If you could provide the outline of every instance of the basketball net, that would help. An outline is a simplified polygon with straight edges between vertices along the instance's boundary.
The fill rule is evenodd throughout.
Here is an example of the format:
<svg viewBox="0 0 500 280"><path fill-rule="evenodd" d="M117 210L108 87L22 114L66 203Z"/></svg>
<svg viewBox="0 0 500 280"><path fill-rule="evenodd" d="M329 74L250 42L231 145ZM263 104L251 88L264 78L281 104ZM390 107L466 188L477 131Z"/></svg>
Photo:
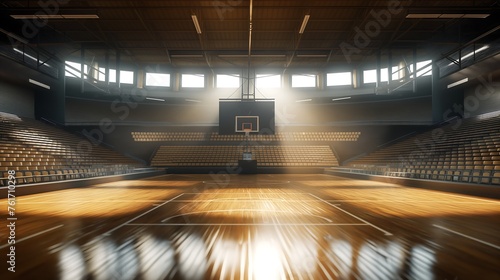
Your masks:
<svg viewBox="0 0 500 280"><path fill-rule="evenodd" d="M252 129L243 129L244 134L245 132L245 137L248 138L250 134L251 130Z"/></svg>

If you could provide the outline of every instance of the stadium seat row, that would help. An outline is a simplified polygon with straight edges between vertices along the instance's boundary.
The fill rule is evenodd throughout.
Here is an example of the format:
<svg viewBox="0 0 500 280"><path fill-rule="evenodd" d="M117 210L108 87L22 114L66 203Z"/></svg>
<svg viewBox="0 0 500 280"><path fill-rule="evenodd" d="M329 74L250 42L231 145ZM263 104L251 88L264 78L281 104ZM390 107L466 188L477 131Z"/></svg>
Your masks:
<svg viewBox="0 0 500 280"><path fill-rule="evenodd" d="M209 133L195 132L132 132L132 138L138 142L150 142L173 141L192 141L196 142L203 141L229 141L240 142L246 140L245 135L220 135L216 132ZM250 134L250 141L265 141L276 142L299 141L317 141L321 142L342 141L357 141L360 135L360 132L278 132L274 135L258 134Z"/></svg>
<svg viewBox="0 0 500 280"><path fill-rule="evenodd" d="M151 163L152 167L177 166L183 166L187 167L194 166L219 166L236 165L238 160L242 158L242 154L245 150L245 147L239 146L161 146L155 154ZM330 146L256 146L251 149L253 155L253 159L257 160L258 166L338 166L338 162Z"/></svg>
<svg viewBox="0 0 500 280"><path fill-rule="evenodd" d="M140 168L141 164L114 151L100 146L88 145L83 150L80 146L84 140L80 137L56 127L31 119L23 119L0 113L0 185L6 185L7 170L14 170L18 179L18 184L91 177L130 172L136 167Z"/></svg>
<svg viewBox="0 0 500 280"><path fill-rule="evenodd" d="M438 127L417 135L412 136L399 142L373 152L365 156L348 163L346 166L358 169L371 170L386 175L425 179L487 184L500 184L500 116L485 119L475 118L461 120L457 123L452 123Z"/></svg>

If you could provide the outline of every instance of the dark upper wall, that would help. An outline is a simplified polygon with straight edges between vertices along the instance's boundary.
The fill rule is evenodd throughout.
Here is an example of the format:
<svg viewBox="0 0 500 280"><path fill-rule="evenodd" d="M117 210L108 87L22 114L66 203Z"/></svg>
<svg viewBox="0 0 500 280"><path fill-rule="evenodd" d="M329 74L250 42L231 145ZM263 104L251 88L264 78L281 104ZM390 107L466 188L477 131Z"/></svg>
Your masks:
<svg viewBox="0 0 500 280"><path fill-rule="evenodd" d="M298 123L303 122L307 124L323 123L321 124L360 123L404 123L408 124L417 123L430 123L432 121L431 114L431 97L419 97L415 98L406 98L395 100L372 102L338 104L308 105L297 106L289 108L288 113L295 114L295 118Z"/></svg>
<svg viewBox="0 0 500 280"><path fill-rule="evenodd" d="M469 78L469 81L463 90L464 94L464 109L466 117L479 115L492 112L500 111L500 54L495 56L470 67L458 74L462 75L455 78L457 80L464 76Z"/></svg>
<svg viewBox="0 0 500 280"><path fill-rule="evenodd" d="M109 101L101 101L70 98L66 99L66 125L85 124L99 124L102 120L111 121L115 124L156 123L160 123L166 125L190 125L194 124L203 125L212 125L217 122L218 108L218 104L199 105L195 104L181 105L159 105L139 103L134 101L133 97L116 97L116 99Z"/></svg>
<svg viewBox="0 0 500 280"><path fill-rule="evenodd" d="M15 114L19 116L33 118L35 117L35 90L29 86L28 78L24 79L19 71L26 67L23 67L17 63L4 57L0 56L0 111Z"/></svg>
<svg viewBox="0 0 500 280"><path fill-rule="evenodd" d="M492 112L500 111L500 88L497 81L496 86L494 83L488 84L480 84L473 87L465 90L464 106L465 110L466 117L475 116Z"/></svg>
<svg viewBox="0 0 500 280"><path fill-rule="evenodd" d="M466 118L492 112L500 111L500 88L499 84L500 78L500 54L498 54L445 77L440 80L440 87L445 96L450 96L447 106L442 108L445 120L451 116L455 115L462 116ZM449 86L459 81L466 82L448 89Z"/></svg>
<svg viewBox="0 0 500 280"><path fill-rule="evenodd" d="M0 111L12 113L27 117L36 118L44 118L54 122L60 123L64 123L64 79L56 79L45 74L39 72L18 62L14 61L0 55ZM46 89L29 83L30 79L49 85L51 89Z"/></svg>
<svg viewBox="0 0 500 280"><path fill-rule="evenodd" d="M0 78L0 112L5 112L17 115L23 117L35 118L34 109L35 105L34 95L35 93L31 89L23 87L19 85L10 83L3 78Z"/></svg>
<svg viewBox="0 0 500 280"><path fill-rule="evenodd" d="M432 120L431 97L418 97L416 98L405 98L391 101L336 104L326 104L284 103L276 102L276 124L281 125L326 125L348 123L377 123L430 124ZM66 99L66 124L98 124L105 119L117 124L152 123L163 125L208 125L212 126L218 124L218 102L214 100L198 104L180 104L158 105L133 102L132 98L117 98L113 101L100 101L71 98Z"/></svg>

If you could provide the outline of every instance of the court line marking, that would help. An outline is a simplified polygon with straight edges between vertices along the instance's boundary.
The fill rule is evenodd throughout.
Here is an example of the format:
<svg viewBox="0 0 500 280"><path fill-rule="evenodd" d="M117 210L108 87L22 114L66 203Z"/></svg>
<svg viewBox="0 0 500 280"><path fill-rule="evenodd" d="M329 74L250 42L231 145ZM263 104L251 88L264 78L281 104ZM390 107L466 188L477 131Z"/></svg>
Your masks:
<svg viewBox="0 0 500 280"><path fill-rule="evenodd" d="M280 180L259 180L257 181L241 181L237 182L237 184L246 185L261 183L264 184L289 184L292 182L290 181L286 181L280 182ZM206 180L201 182L204 184L221 184L220 182L214 181L208 181Z"/></svg>
<svg viewBox="0 0 500 280"><path fill-rule="evenodd" d="M467 204L480 204L484 205L491 204L497 204L496 202L480 201L453 201L442 199L444 200L402 200L380 199L344 199L346 200L340 199L336 200L332 199L333 200L327 200L325 201L334 202L385 202L402 203L406 202L411 203L424 203L422 202L429 203L433 202L436 203L446 203Z"/></svg>
<svg viewBox="0 0 500 280"><path fill-rule="evenodd" d="M398 200L382 199L384 200L376 199L357 199L339 199L337 200L333 199L331 200L324 200L332 203L339 202L382 202L405 203L439 203L462 204L473 204L482 205L497 204L493 202L458 201L440 200ZM256 199L248 198L226 198L204 199L188 199L178 200L174 202L181 202L189 203L200 202L216 202L239 201L247 201L251 202L256 201L272 201L295 202L310 202L317 201L317 199L295 199L291 200L284 198L274 198L271 197L267 198ZM114 202L113 200L109 202ZM133 200L134 202L137 200Z"/></svg>
<svg viewBox="0 0 500 280"><path fill-rule="evenodd" d="M311 193L308 194L327 204L359 220L365 223L382 232L387 236L392 236L393 234L376 226L361 218L339 207L317 196Z"/></svg>
<svg viewBox="0 0 500 280"><path fill-rule="evenodd" d="M500 246L495 245L477 238L461 233L447 228L439 225L433 224L433 226L441 229L455 234L483 244L494 248L500 250Z"/></svg>
<svg viewBox="0 0 500 280"><path fill-rule="evenodd" d="M500 204L500 200L499 199L491 198L483 198L471 196L464 195L453 193L448 193L440 191L436 191L431 189L419 189L422 191L432 191L436 192L432 195L436 194L451 197L458 197L464 200L474 200L484 202L492 203L496 204ZM407 189L405 190L411 189L411 187L403 186L399 187L395 187L394 189ZM441 199L446 200L446 197ZM386 200L390 200L388 199L384 199L381 201Z"/></svg>
<svg viewBox="0 0 500 280"><path fill-rule="evenodd" d="M163 202L164 200L159 199L157 200L68 200L64 201L62 200L58 200L57 203L114 203L118 202L123 203L142 203L159 202ZM48 201L42 201L40 202L23 202L22 204L26 205L33 204L54 204L54 201L46 202Z"/></svg>
<svg viewBox="0 0 500 280"><path fill-rule="evenodd" d="M308 195L308 193L300 193L276 192L266 192L252 193L248 192L244 193L239 193L219 192L187 192L183 194L190 194L201 195L199 194L208 195L266 195L270 194L275 195L285 195L283 194L289 195L287 194L294 195Z"/></svg>
<svg viewBox="0 0 500 280"><path fill-rule="evenodd" d="M116 227L110 230L103 234L103 235L107 236L111 234L114 231L137 219L159 208L176 199L184 194L183 192L175 197L169 200L168 200L161 204L139 215Z"/></svg>
<svg viewBox="0 0 500 280"><path fill-rule="evenodd" d="M288 214L297 215L297 213L292 211L285 211L273 209L225 209L223 210L213 210L199 211L180 214L171 216L162 220L161 222L165 222L174 218L190 215L194 214L209 213L216 213L237 212L265 212L280 213L284 213ZM305 214L305 215L314 217L319 218L325 220L330 223L334 222L333 221L325 217L317 215L311 214Z"/></svg>
<svg viewBox="0 0 500 280"><path fill-rule="evenodd" d="M15 244L17 244L21 242L25 241L32 238L46 233L62 227L65 226L62 224L57 226L56 226L31 235L20 239L16 240ZM10 246L15 245L13 244L6 244L1 246L0 245L0 249L3 249Z"/></svg>
<svg viewBox="0 0 500 280"><path fill-rule="evenodd" d="M317 200L315 199L293 200L289 200L281 198L273 198L251 199L229 199L220 198L218 199L195 199L189 200L191 199L178 200L173 203L199 203L212 202L217 203L238 202L270 202L268 201L277 202L287 202L285 203L292 202L317 202Z"/></svg>
<svg viewBox="0 0 500 280"><path fill-rule="evenodd" d="M493 198L482 198L464 195L456 193L450 193L429 189L422 189L425 190L430 191L444 195L449 196L462 197L460 198L475 200L487 202L491 203L500 204L500 200ZM393 188L412 189L416 189L411 187L406 186L403 184L395 184L397 185ZM346 178L344 177L338 176L326 174L326 175L341 178ZM357 181L367 181L365 180L354 180ZM345 188L346 185L341 186ZM384 184L386 184L382 182L381 182L378 182ZM387 183L388 184L393 184L391 183ZM487 185L490 186L494 186L492 185ZM352 179L347 179L350 180Z"/></svg>
<svg viewBox="0 0 500 280"><path fill-rule="evenodd" d="M151 177L148 177L144 179L137 179L140 180L144 180L148 181L148 180L160 177L169 177L174 175L172 174L164 174L155 176Z"/></svg>
<svg viewBox="0 0 500 280"><path fill-rule="evenodd" d="M44 193L34 194L30 194L18 197L18 198L25 200L35 199L47 196L57 196L59 191L74 190L78 190L76 189L78 188L74 189L68 188L70 189L61 189L56 191ZM99 184L95 184L91 185L88 189L97 190L99 189L99 185L104 184L110 184L108 183L103 183ZM163 174L165 175L160 175L152 177L149 177L143 180L149 180L147 179L153 178L167 176L171 176L174 174ZM62 180L65 181L71 181L69 180ZM123 181L125 180L120 180ZM116 181L119 182L121 181Z"/></svg>
<svg viewBox="0 0 500 280"><path fill-rule="evenodd" d="M129 223L124 226L370 226L369 224L351 223L352 224L346 223L331 224L321 223L263 223L185 223L187 224L177 223L166 224L164 223L160 224L156 223Z"/></svg>

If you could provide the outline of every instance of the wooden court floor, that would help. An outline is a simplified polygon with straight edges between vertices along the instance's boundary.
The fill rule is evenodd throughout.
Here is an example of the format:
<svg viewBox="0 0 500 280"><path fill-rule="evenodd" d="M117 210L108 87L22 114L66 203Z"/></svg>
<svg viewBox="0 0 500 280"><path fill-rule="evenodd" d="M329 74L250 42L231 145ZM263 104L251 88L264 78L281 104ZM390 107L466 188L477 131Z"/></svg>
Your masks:
<svg viewBox="0 0 500 280"><path fill-rule="evenodd" d="M289 279L500 279L500 201L496 200L406 187L378 182L348 179L327 175L167 175L141 180L121 181L84 188L17 197L15 208L15 273L8 270L11 250L7 237L13 233L8 227L7 199L0 200L0 258L1 262L0 279Z"/></svg>

